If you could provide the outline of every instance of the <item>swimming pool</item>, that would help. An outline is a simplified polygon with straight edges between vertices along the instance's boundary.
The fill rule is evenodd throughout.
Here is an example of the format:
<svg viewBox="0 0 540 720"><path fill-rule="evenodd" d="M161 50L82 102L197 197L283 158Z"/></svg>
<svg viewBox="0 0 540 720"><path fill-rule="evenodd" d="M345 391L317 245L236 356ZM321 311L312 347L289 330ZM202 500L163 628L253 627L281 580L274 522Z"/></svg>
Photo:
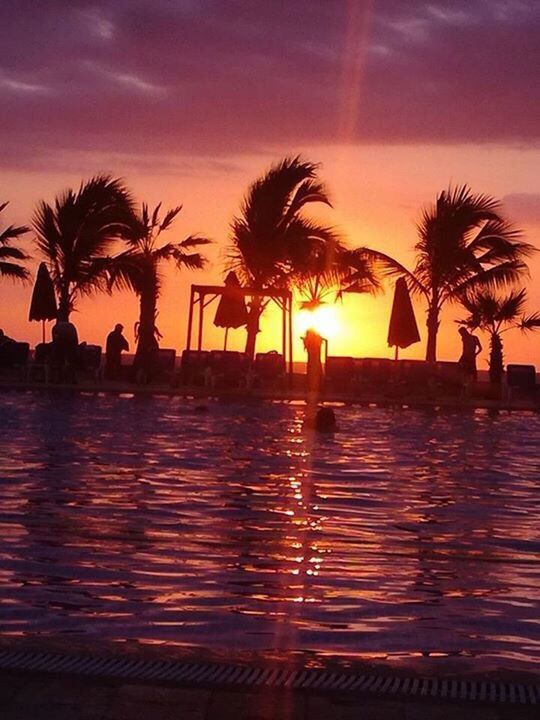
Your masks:
<svg viewBox="0 0 540 720"><path fill-rule="evenodd" d="M475 412L458 413L350 407L337 407L340 430L335 436L318 436L303 430L304 407L297 404L207 402L205 411L181 398L148 398L0 392L0 632L135 641L276 654L302 653L316 663L330 657L344 661L376 658L404 666L426 656L434 663L478 669L533 669L540 658L538 611L540 566L537 505L539 415Z"/></svg>

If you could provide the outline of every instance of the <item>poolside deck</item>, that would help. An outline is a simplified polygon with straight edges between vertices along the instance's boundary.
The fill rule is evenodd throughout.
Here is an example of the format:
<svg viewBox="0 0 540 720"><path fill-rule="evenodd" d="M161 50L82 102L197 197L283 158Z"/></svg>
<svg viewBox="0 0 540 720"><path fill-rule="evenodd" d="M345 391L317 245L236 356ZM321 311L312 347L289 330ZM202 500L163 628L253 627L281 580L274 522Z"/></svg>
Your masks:
<svg viewBox="0 0 540 720"><path fill-rule="evenodd" d="M0 674L0 715L3 720L264 720L458 720L474 716L475 720L532 720L537 717L538 707L480 704L471 705L460 701L375 699L363 696L347 697L322 695L316 692L294 692L217 690L110 681L97 679L83 679L73 676L59 677L36 673L18 672L5 672Z"/></svg>
<svg viewBox="0 0 540 720"><path fill-rule="evenodd" d="M258 400L290 402L304 402L307 394L303 388L261 390L263 389L210 389L202 387L172 387L168 384L141 385L122 382L111 382L81 381L76 384L59 384L23 381L13 377L0 377L0 390L59 392L69 391L90 394L99 394L108 393L118 395L178 397L205 400L211 399L234 400ZM527 397L513 397L509 400L474 396L466 398L457 396L397 395L391 396L381 391L373 390L358 392L353 395L328 390L321 393L318 401L322 403L337 403L398 408L465 410L481 409L491 411L521 411L540 412L540 404L537 398Z"/></svg>
<svg viewBox="0 0 540 720"><path fill-rule="evenodd" d="M139 647L126 651L110 649L103 655L92 653L57 653L64 643L19 638L11 641L0 640L0 717L4 720L144 720L196 719L201 720L421 720L459 720L474 716L475 720L530 720L537 717L540 691L535 685L538 676L509 674L506 678L499 673L455 680L450 677L428 678L364 664L363 668L304 670L293 660L292 670L289 663L244 664L208 663L208 659L193 654L182 661L172 660L165 649ZM359 678L352 684L347 679Z"/></svg>

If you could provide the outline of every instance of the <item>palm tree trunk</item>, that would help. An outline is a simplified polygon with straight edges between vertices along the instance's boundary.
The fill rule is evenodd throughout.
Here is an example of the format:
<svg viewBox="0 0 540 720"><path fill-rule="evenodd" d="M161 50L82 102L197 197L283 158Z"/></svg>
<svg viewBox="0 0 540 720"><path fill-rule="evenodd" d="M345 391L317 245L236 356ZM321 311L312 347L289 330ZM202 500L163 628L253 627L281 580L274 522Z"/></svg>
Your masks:
<svg viewBox="0 0 540 720"><path fill-rule="evenodd" d="M495 332L491 335L490 342L489 374L491 383L497 385L501 385L502 381L504 368L503 361L503 351L502 340L499 334Z"/></svg>
<svg viewBox="0 0 540 720"><path fill-rule="evenodd" d="M60 288L59 297L57 316L59 320L65 321L69 321L69 318L71 310L71 306L69 296L69 286Z"/></svg>
<svg viewBox="0 0 540 720"><path fill-rule="evenodd" d="M427 336L426 359L427 362L436 362L437 335L439 327L439 311L435 304L428 308L428 315L426 323L428 335Z"/></svg>
<svg viewBox="0 0 540 720"><path fill-rule="evenodd" d="M246 326L247 333L245 352L250 362L254 360L257 335L259 331L259 322L262 311L262 302L260 297L254 297L252 299L248 313L248 318Z"/></svg>
<svg viewBox="0 0 540 720"><path fill-rule="evenodd" d="M140 295L139 301L140 307L137 348L134 361L134 368L139 380L149 383L154 369L156 352L157 347L155 333L156 306L157 304L157 288L155 277L149 278L144 284L144 288Z"/></svg>
<svg viewBox="0 0 540 720"><path fill-rule="evenodd" d="M140 348L147 348L155 336L156 301L157 301L154 288L147 288L140 296L140 309L138 335L138 352Z"/></svg>

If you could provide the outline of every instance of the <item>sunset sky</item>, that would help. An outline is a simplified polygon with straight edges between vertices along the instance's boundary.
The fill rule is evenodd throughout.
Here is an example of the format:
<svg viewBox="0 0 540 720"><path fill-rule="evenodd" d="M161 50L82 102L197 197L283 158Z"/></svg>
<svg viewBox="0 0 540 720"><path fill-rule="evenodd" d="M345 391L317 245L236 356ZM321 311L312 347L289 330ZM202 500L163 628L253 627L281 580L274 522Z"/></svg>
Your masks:
<svg viewBox="0 0 540 720"><path fill-rule="evenodd" d="M319 163L333 201L335 209L315 211L340 230L351 246L366 245L385 251L411 267L419 211L450 183L462 183L500 198L509 217L525 231L527 240L540 248L540 85L537 72L540 53L540 2L536 0L458 0L450 2L411 0L99 0L3 0L0 33L0 129L2 137L0 199L11 201L2 221L29 223L35 203L102 171L123 177L139 201L185 206L169 239L199 232L212 238L208 269L198 273L167 271L157 324L164 336L162 346L183 349L185 337L189 284L221 281L229 224L249 183L281 156L299 153ZM393 288L388 284L386 294L373 297L348 296L336 312L339 329L330 340L330 354L393 356L385 343ZM115 322L123 322L131 343L138 304L133 296L120 293L84 300L73 317L82 339L102 344ZM0 327L16 339L40 340L40 326L26 322L31 288L1 282ZM540 363L540 338L513 331L505 337L506 360ZM441 359L457 359L460 350L454 311L444 315L438 354ZM540 310L540 253L531 261L530 310ZM423 341L403 352L403 357L422 357L425 350L424 304L414 304ZM263 318L260 349L277 348L274 317ZM208 326L206 348L221 347L223 332ZM242 347L245 333L242 329L232 333L232 346ZM483 352L479 366L486 367L487 351ZM295 354L304 359L299 340Z"/></svg>

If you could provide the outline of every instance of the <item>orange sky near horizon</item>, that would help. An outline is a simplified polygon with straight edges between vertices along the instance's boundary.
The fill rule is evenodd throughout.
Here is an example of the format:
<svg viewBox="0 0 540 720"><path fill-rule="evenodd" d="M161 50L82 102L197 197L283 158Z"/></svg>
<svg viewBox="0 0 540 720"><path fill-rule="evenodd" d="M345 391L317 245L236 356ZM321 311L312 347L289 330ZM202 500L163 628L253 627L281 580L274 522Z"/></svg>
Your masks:
<svg viewBox="0 0 540 720"><path fill-rule="evenodd" d="M475 192L485 192L500 198L514 194L540 194L538 172L540 149L492 145L322 145L297 149L305 156L322 164L320 173L334 201L334 210L309 210L338 228L351 246L366 245L384 251L411 267L414 259L415 225L423 206L433 201L438 191L453 183L469 183ZM55 194L98 172L110 172L124 178L138 200L170 206L182 203L184 208L167 239L179 239L191 233L202 233L215 240L208 252L208 267L203 271L177 273L171 265L165 274L157 324L164 337L160 345L181 351L185 344L190 283L213 283L221 281L230 220L239 207L247 186L275 160L298 150L287 147L274 147L257 156L233 155L216 160L184 157L169 158L165 169L158 160L139 169L136 158L124 155L81 154L72 172L4 171L2 199L11 201L2 222L29 223L34 204L41 198L51 201ZM340 330L330 340L329 353L335 355L394 357L386 341L392 297L392 283L386 283L385 293L374 296L347 296L336 310ZM118 293L82 299L73 318L82 341L104 345L106 335L116 322L123 322L127 338L133 346L133 326L137 319L137 300L132 294ZM41 339L41 325L27 320L31 286L17 286L2 280L0 324L8 335L35 345ZM525 335L516 330L505 335L505 360L540 365L540 335ZM461 313L451 308L444 313L439 337L438 358L453 360L459 356L460 344L454 319ZM278 312L268 312L264 315L258 346L259 350L280 349ZM421 342L399 353L402 358L423 358L425 350L425 305L420 299L414 302ZM539 248L540 211L520 218L507 207L509 217L525 231L526 239ZM529 310L540 310L540 253L530 261ZM214 308L207 311L205 327L205 349L222 348L223 330L212 327ZM243 349L245 331L230 331L229 349ZM295 336L295 360L306 359L297 325ZM487 368L488 338L481 336L484 347L478 366ZM30 235L25 245L31 249Z"/></svg>

